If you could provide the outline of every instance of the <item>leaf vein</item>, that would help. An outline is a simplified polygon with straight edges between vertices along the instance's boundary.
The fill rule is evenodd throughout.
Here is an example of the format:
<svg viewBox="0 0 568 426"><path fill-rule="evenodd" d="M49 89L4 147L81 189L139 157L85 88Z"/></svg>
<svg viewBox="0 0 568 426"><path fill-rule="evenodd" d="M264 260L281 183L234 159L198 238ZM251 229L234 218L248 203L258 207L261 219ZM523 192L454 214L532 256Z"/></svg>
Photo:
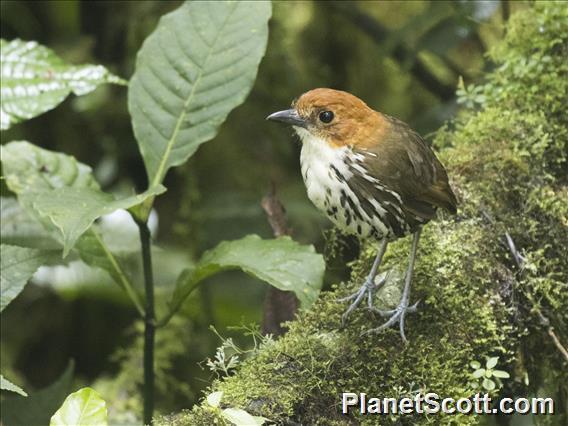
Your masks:
<svg viewBox="0 0 568 426"><path fill-rule="evenodd" d="M184 104L184 108L178 118L176 125L172 134L166 145L166 151L159 165L155 175L152 181L153 185L151 186L156 186L162 181L162 176L165 172L166 165L172 150L173 145L175 141L187 114L187 109L194 97L195 89L198 85L202 77L205 68L213 51L210 47L208 54L192 88L187 100ZM224 29L229 19L236 10L238 3L235 3L231 11L227 15L216 36L212 46L216 44Z"/></svg>

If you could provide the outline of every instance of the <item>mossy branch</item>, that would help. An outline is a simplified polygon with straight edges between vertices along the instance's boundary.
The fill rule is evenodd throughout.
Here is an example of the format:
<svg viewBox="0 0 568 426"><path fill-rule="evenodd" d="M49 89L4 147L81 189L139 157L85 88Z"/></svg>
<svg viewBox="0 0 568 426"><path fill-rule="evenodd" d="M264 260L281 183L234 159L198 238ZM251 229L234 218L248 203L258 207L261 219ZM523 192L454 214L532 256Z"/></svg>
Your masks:
<svg viewBox="0 0 568 426"><path fill-rule="evenodd" d="M215 382L210 391L223 391L220 407L237 407L280 424L337 425L391 423L403 420L396 416L369 417L340 414L341 392L365 392L369 395L394 397L410 396L418 391L435 392L446 397L466 397L481 391L473 378L470 363L499 355L498 369L507 370L511 376L490 393L495 397L544 393L558 401L557 415L543 419L550 424L566 424L566 407L561 406L568 393L568 367L558 348L568 341L568 296L565 285L568 275L565 261L568 257L568 207L566 202L568 138L567 103L568 10L560 2L536 2L532 8L514 14L509 21L505 39L491 54L497 65L484 84L464 89L460 101L471 106L450 125L438 131L434 145L439 149L461 203L457 218L442 217L424 228L415 273L412 300L421 300L419 312L407 318L408 346L402 342L396 329L362 337L362 332L383 321L364 309L357 309L346 328L339 328L345 306L336 300L356 290L369 268L377 247L367 246L353 268L352 279L321 295L316 305L289 324L289 332L277 341L268 342L242 364L235 375ZM156 423L166 425L198 425L223 424L224 420L205 403L189 411L162 418ZM404 424L477 424L477 416L405 415ZM409 239L390 244L383 269L403 270L408 252ZM396 280L376 297L386 304L395 305L401 292ZM547 318L554 335L546 334L540 322L541 315ZM506 234L515 244L515 254L508 249ZM522 265L517 264L519 255L524 259Z"/></svg>

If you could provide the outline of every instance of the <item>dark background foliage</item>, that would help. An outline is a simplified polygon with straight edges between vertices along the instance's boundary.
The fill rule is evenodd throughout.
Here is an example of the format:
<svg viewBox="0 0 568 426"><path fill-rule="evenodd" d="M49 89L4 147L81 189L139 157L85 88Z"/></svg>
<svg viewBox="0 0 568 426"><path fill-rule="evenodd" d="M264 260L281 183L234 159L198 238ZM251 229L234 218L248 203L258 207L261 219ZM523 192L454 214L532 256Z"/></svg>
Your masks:
<svg viewBox="0 0 568 426"><path fill-rule="evenodd" d="M252 92L244 104L231 113L216 139L202 146L189 163L168 173L165 184L170 189L156 204L159 220L158 245L171 251L168 256L158 257L157 286L161 270L178 267L219 242L255 233L268 238L273 234L259 202L273 185L286 208L295 240L313 244L328 257L327 285L349 276L345 263L357 256L357 243L324 230L330 226L307 200L299 171L299 147L289 130L264 121L269 113L287 107L294 98L313 87L331 87L353 92L376 109L406 121L426 137L453 114L458 106L454 95L460 76L466 83L475 82L488 65L483 55L503 33L502 25L514 8L528 7L524 2L401 1L377 2L274 2L268 48ZM139 405L135 390L140 377L140 328L133 308L108 283L65 270L29 287L2 315L2 368L27 389L42 388L59 376L71 357L76 363L75 380L79 385L97 382L104 396L117 395L110 405L124 416ZM1 1L1 38L35 40L53 49L69 63L100 63L126 79L132 75L136 52L162 15L176 8L180 2L146 1ZM201 361L213 355L219 339L208 327L213 323L223 336L232 335L249 345L241 331L227 330L228 326L260 322L266 286L240 273L227 273L212 279L185 303L183 315L158 334L158 409L161 413L192 405L213 376ZM104 189L113 193L133 185L139 190L146 188L145 172L133 135L126 106L126 90L122 87L103 86L87 97L67 99L60 107L3 133L2 142L23 139L48 149L66 152L91 166ZM128 395L118 395L122 387Z"/></svg>

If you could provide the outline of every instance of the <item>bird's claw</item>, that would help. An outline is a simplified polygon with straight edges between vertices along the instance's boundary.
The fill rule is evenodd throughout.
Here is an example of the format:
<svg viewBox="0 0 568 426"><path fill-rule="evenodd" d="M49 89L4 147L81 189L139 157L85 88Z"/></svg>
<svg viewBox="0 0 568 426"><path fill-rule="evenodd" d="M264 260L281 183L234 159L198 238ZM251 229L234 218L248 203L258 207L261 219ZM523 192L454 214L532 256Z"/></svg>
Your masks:
<svg viewBox="0 0 568 426"><path fill-rule="evenodd" d="M348 317L357 307L361 302L367 293L367 301L369 309L374 309L372 303L373 295L375 291L383 285L386 280L383 276L379 282L375 283L371 277L367 277L365 282L355 293L343 298L337 300L340 302L345 302L349 301L354 300L354 301L348 308L342 316L342 326L345 326Z"/></svg>
<svg viewBox="0 0 568 426"><path fill-rule="evenodd" d="M354 299L354 300L342 316L342 322L341 320L342 327L345 326L348 317L352 311L356 309L367 292L372 296L373 288L374 284L368 280L367 280L363 286L361 286L357 292L345 298L338 300L341 302L349 301Z"/></svg>
<svg viewBox="0 0 568 426"><path fill-rule="evenodd" d="M361 287L358 291L346 297L337 299L337 301L342 303L345 302L352 300L358 297L359 293L363 287Z"/></svg>
<svg viewBox="0 0 568 426"><path fill-rule="evenodd" d="M392 326L399 322L399 328L401 337L404 342L408 343L404 330L404 326L405 318L407 313L412 313L416 312L419 301L412 305L408 307L408 301L401 301L398 307L392 310L381 310L374 308L371 310L378 313L384 317L390 317L385 323L380 326L366 331L361 334L369 334L379 332Z"/></svg>
<svg viewBox="0 0 568 426"><path fill-rule="evenodd" d="M401 308L400 306L396 308L389 310L382 310L374 308L370 309L374 312L375 312L384 317L390 317L396 314ZM420 301L417 302L411 306L407 306L406 309L406 313L414 313L417 311L417 307Z"/></svg>

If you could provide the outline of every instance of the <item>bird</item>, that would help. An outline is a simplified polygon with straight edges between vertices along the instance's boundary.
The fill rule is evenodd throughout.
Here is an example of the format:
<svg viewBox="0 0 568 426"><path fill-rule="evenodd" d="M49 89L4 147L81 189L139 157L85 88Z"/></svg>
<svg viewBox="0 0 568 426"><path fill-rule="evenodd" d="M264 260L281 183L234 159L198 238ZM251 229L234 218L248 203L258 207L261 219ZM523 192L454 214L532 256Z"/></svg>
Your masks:
<svg viewBox="0 0 568 426"><path fill-rule="evenodd" d="M300 166L308 197L315 206L329 218L334 225L347 234L353 234L362 240L371 240L378 243L378 250L370 271L361 287L354 293L339 301L352 302L342 316L342 325L366 297L369 309L388 319L378 327L369 329L366 333L374 333L398 324L402 340L406 343L405 320L407 313L416 312L417 304L410 305L410 293L412 277L422 227L435 217L439 208L456 215L457 199L449 183L447 172L431 148L418 133L401 120L374 110L362 100L348 92L326 88L317 88L306 92L292 102L291 108L270 114L266 119L291 125L301 141ZM389 242L413 234L400 302L395 309L385 311L373 307L373 295L385 282L384 278L375 284L375 278Z"/></svg>

